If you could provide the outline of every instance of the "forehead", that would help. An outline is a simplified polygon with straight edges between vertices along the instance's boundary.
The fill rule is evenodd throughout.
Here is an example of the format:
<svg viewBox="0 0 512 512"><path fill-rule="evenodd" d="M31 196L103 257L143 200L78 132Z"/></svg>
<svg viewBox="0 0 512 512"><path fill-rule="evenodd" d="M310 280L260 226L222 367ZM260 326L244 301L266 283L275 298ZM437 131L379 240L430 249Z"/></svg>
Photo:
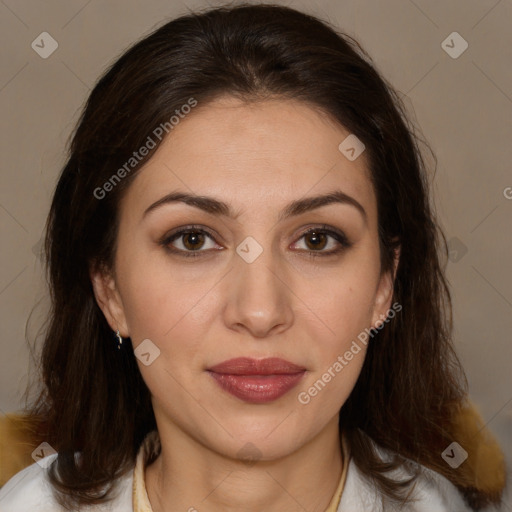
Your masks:
<svg viewBox="0 0 512 512"><path fill-rule="evenodd" d="M129 205L128 211L139 213L152 202L175 189L197 194L212 195L232 203L237 210L245 210L245 205L251 203L252 214L256 208L266 209L279 206L298 197L328 192L334 188L342 190L362 203L370 216L375 215L375 199L364 152L352 162L338 148L350 134L344 127L316 108L305 103L293 100L275 99L247 103L231 97L222 97L204 105L198 104L191 113L183 117L161 144L155 154L138 173L128 190L123 202Z"/></svg>

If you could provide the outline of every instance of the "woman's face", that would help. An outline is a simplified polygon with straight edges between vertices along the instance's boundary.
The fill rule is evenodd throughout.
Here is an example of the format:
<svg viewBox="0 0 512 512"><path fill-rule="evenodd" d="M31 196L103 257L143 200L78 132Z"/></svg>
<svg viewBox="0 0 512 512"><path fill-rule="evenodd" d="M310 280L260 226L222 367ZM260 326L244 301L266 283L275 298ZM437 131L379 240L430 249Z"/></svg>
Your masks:
<svg viewBox="0 0 512 512"><path fill-rule="evenodd" d="M136 360L151 394L158 425L172 424L205 447L234 458L249 441L256 447L264 461L287 455L312 439L330 425L336 425L339 412L357 381L367 349L360 335L384 318L391 304L392 283L389 274L381 275L377 226L376 198L369 177L365 152L351 162L338 147L350 133L304 103L287 100L270 100L249 105L227 96L206 105L199 105L179 123L134 180L121 203L114 277L93 275L96 296L113 330L119 329L144 355ZM282 358L306 370L296 376L220 376L208 370L224 361L240 357L256 359ZM175 192L208 198L228 205L230 213L213 208L206 210L180 201L160 201ZM348 199L318 206L314 201L288 211L289 204L332 193L344 194ZM233 394L220 385L218 379L232 386ZM190 232L172 238L180 228ZM312 227L317 232L304 235ZM285 370L273 369L275 375Z"/></svg>

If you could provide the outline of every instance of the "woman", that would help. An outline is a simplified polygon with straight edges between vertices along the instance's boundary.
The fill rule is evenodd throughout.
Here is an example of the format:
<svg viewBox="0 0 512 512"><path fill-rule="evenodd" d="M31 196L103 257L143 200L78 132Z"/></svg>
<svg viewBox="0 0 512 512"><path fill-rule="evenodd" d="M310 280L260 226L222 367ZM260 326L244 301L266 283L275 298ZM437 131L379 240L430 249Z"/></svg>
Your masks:
<svg viewBox="0 0 512 512"><path fill-rule="evenodd" d="M440 261L441 234L430 209L427 177L416 137L405 119L397 96L370 64L358 44L316 19L286 7L263 5L219 8L174 19L126 51L94 87L72 140L69 157L57 185L48 221L46 247L53 308L42 356L44 389L29 413L37 420L41 460L14 476L0 492L1 510L85 510L146 511L203 510L328 511L413 510L478 510L500 502L502 483L495 468L492 487L476 487L473 472L476 454L459 428L467 403L467 383L451 342L450 296Z"/></svg>

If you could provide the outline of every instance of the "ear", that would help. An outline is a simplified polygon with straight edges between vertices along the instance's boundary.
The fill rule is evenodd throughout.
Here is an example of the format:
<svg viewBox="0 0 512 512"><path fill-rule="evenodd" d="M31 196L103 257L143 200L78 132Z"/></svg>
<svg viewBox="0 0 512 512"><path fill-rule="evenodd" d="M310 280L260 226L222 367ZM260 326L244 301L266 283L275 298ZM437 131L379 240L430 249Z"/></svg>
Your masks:
<svg viewBox="0 0 512 512"><path fill-rule="evenodd" d="M384 321L388 315L388 312L390 308L393 295L394 283L397 269L400 257L400 247L396 247L392 269L382 274L379 281L373 309L372 322L372 327L376 327Z"/></svg>
<svg viewBox="0 0 512 512"><path fill-rule="evenodd" d="M105 270L97 269L90 269L90 276L94 292L95 298L107 321L113 331L119 330L122 337L130 337L123 305L116 283L115 278L112 273Z"/></svg>

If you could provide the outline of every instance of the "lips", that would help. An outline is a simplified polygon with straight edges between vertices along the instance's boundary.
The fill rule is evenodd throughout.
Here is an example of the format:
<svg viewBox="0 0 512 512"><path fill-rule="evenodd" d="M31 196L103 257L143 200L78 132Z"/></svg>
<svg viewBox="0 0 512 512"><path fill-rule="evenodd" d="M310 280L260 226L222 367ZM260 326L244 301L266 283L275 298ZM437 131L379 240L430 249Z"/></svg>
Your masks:
<svg viewBox="0 0 512 512"><path fill-rule="evenodd" d="M259 360L248 358L236 358L218 364L208 369L209 373L223 390L246 402L257 404L266 403L276 400L285 394L298 384L306 372L305 368L280 358L270 358Z"/></svg>
<svg viewBox="0 0 512 512"><path fill-rule="evenodd" d="M302 372L305 368L280 358L268 358L259 360L250 358L243 357L228 360L209 368L209 371L221 374L242 375L267 375L292 374Z"/></svg>

